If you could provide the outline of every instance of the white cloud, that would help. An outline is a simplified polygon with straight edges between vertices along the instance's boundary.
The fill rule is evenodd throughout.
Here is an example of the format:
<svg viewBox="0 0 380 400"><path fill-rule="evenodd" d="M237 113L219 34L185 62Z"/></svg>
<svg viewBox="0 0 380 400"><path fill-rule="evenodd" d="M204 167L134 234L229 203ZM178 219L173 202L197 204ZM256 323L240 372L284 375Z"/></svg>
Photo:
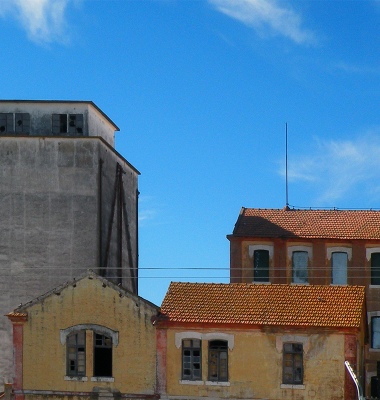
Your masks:
<svg viewBox="0 0 380 400"><path fill-rule="evenodd" d="M282 35L292 40L298 44L309 44L317 42L314 34L306 29L302 28L302 21L301 16L296 13L290 6L281 6L279 0L207 0L212 4L221 12L246 24L262 32L268 26L273 33Z"/></svg>
<svg viewBox="0 0 380 400"><path fill-rule="evenodd" d="M64 42L68 39L65 34L66 30L65 11L68 5L71 0L1 0L0 9L0 14L4 17L10 14L15 16L22 24L26 30L30 39L36 42L43 43L48 43L54 41Z"/></svg>
<svg viewBox="0 0 380 400"><path fill-rule="evenodd" d="M309 190L315 196L315 200L318 205L331 205L332 202L349 198L361 201L362 205L373 196L378 200L379 196L380 174L380 128L376 128L353 140L323 140L315 139L309 147L312 153L303 155L291 155L288 164L288 172L289 182L305 182L305 191Z"/></svg>

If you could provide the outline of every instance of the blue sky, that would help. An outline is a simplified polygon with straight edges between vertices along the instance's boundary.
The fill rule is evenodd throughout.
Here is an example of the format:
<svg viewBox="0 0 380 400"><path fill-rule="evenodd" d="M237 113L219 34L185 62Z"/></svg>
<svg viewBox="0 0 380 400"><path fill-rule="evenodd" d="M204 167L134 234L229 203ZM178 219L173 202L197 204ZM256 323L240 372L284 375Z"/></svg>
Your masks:
<svg viewBox="0 0 380 400"><path fill-rule="evenodd" d="M93 100L119 127L116 149L140 171L140 295L159 305L171 280L228 282L229 243L225 236L232 232L241 207L266 208L283 208L285 204L284 164L285 152L285 123L288 122L289 158L289 204L299 207L379 208L380 204L380 1L367 0L286 0L0 0L1 37L1 99Z"/></svg>

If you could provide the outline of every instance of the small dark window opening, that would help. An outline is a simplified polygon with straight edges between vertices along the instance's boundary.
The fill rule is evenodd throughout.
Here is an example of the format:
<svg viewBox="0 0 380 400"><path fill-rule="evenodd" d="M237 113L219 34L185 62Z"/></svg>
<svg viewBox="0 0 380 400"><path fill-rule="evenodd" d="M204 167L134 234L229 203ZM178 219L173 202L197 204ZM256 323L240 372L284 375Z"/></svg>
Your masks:
<svg viewBox="0 0 380 400"><path fill-rule="evenodd" d="M269 251L267 250L255 250L254 253L254 282L269 282Z"/></svg>
<svg viewBox="0 0 380 400"><path fill-rule="evenodd" d="M13 132L13 114L11 113L0 113L0 133Z"/></svg>
<svg viewBox="0 0 380 400"><path fill-rule="evenodd" d="M101 334L94 333L94 377L112 377L112 338Z"/></svg>
<svg viewBox="0 0 380 400"><path fill-rule="evenodd" d="M201 340L197 339L186 339L182 341L182 380L201 380Z"/></svg>
<svg viewBox="0 0 380 400"><path fill-rule="evenodd" d="M371 397L374 398L378 398L380 395L380 362L377 362L377 376L375 376L371 377Z"/></svg>
<svg viewBox="0 0 380 400"><path fill-rule="evenodd" d="M223 382L228 381L228 349L227 342L219 340L209 341L209 380L214 381Z"/></svg>
<svg viewBox="0 0 380 400"><path fill-rule="evenodd" d="M82 331L71 335L67 337L67 343L66 341L67 349L67 376L85 376L85 363L86 359L85 348L85 331Z"/></svg>
<svg viewBox="0 0 380 400"><path fill-rule="evenodd" d="M380 285L380 253L372 253L371 256L371 284L374 285Z"/></svg>
<svg viewBox="0 0 380 400"><path fill-rule="evenodd" d="M284 343L283 348L283 383L286 384L297 384L295 385L303 384L303 345L295 343Z"/></svg>

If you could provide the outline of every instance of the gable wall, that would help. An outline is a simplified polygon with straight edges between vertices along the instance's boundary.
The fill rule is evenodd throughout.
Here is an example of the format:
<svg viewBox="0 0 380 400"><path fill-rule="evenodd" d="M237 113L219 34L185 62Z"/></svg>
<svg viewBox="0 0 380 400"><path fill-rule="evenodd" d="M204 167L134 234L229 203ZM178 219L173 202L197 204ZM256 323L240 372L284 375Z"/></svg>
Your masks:
<svg viewBox="0 0 380 400"><path fill-rule="evenodd" d="M42 390L91 392L94 387L105 387L118 390L123 393L144 393L153 394L155 389L155 332L150 320L157 313L156 309L137 297L120 297L118 292L108 286L103 287L101 280L85 278L77 282L76 287L70 286L61 291L60 295L53 294L37 304L28 308L28 320L24 326L23 379L23 387L27 390ZM86 370L87 382L63 380L66 374L66 344L62 345L60 339L60 330L78 324L98 324L119 332L119 343L117 347L113 347L113 372L114 382L91 382L92 372L92 349L90 345L92 340L92 332L87 330L86 341Z"/></svg>

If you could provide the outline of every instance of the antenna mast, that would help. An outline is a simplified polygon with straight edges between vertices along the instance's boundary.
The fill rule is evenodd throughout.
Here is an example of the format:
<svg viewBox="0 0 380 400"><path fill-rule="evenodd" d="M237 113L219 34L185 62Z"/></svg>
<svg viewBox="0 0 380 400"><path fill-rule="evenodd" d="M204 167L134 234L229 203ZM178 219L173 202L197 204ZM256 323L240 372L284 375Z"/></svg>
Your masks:
<svg viewBox="0 0 380 400"><path fill-rule="evenodd" d="M287 127L287 123L285 123L286 143L286 157L285 161L286 165L286 207L290 206L289 205L288 200L288 153L288 136Z"/></svg>

